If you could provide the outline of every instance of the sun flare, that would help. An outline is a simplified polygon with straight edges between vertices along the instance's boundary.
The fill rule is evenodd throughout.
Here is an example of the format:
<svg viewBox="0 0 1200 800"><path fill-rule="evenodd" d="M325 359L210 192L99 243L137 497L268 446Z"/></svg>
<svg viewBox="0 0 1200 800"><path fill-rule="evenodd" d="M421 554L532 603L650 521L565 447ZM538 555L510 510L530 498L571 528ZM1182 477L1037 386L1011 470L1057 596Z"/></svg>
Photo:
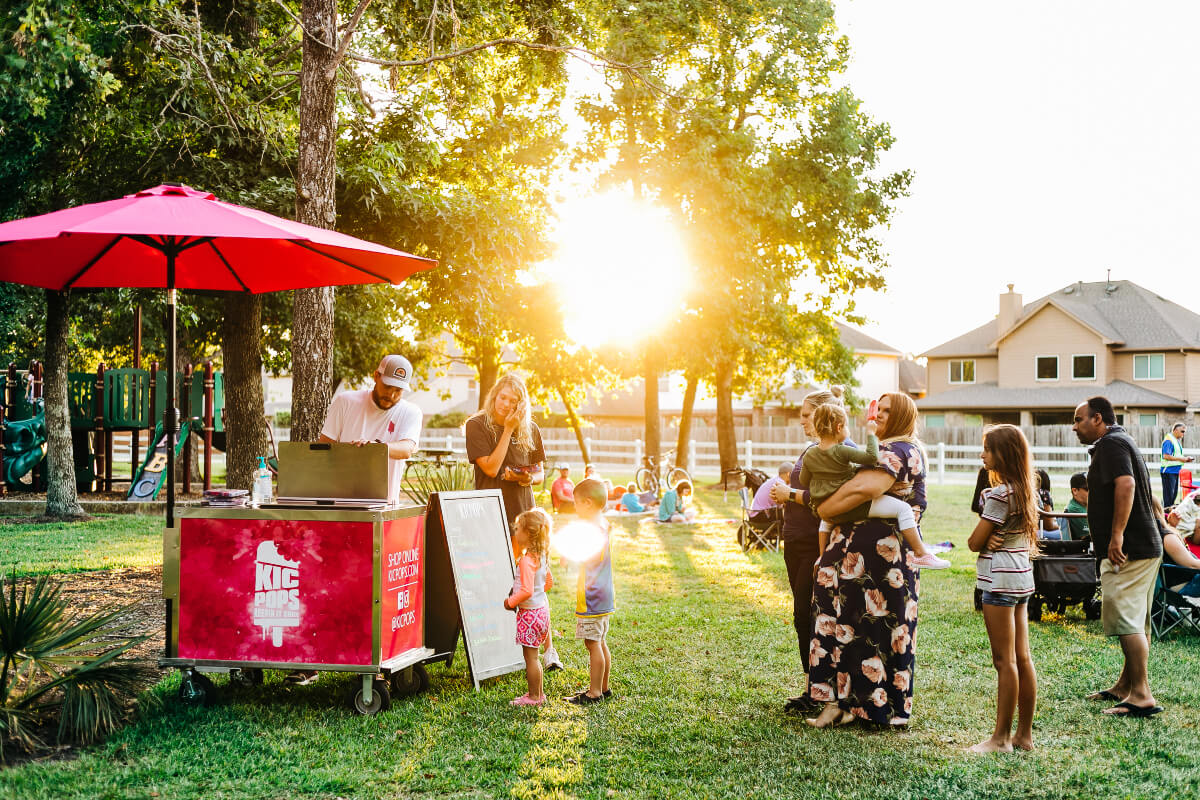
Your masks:
<svg viewBox="0 0 1200 800"><path fill-rule="evenodd" d="M634 344L652 335L678 312L690 282L691 272L680 237L666 211L615 192L567 201L559 209L556 233L557 255L543 267L543 276L556 285L562 303L568 336L581 345Z"/></svg>

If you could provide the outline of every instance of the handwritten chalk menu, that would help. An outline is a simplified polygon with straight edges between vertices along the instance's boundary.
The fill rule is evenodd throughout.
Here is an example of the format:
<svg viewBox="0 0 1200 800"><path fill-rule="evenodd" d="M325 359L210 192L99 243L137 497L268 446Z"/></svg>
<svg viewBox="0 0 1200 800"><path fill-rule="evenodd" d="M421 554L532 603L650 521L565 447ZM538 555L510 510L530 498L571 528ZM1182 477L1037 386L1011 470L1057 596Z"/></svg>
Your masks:
<svg viewBox="0 0 1200 800"><path fill-rule="evenodd" d="M431 497L428 513L431 525L427 528L427 589L430 593L427 614L426 644L435 650L435 658L452 656L460 623L472 679L477 689L481 680L524 669L521 647L515 643L515 614L502 606L513 585L515 566L507 521L499 489L436 493ZM439 527L444 536L436 535Z"/></svg>

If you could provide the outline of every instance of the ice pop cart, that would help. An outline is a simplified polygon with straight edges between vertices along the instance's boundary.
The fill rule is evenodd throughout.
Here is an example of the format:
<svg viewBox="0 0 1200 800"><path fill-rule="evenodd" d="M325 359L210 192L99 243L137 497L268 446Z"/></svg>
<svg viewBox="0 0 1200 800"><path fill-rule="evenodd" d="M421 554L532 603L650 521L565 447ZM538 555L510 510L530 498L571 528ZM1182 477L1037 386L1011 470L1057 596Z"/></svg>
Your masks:
<svg viewBox="0 0 1200 800"><path fill-rule="evenodd" d="M205 673L227 673L253 683L261 683L263 669L335 671L361 674L361 685L349 700L357 712L370 715L389 706L392 697L419 693L429 685L423 663L435 653L425 646L425 507L417 506L374 510L303 508L226 508L196 507L181 509L175 525L164 532L163 594L167 601L167 645L162 665L182 669L180 697L193 702L211 700L216 688Z"/></svg>

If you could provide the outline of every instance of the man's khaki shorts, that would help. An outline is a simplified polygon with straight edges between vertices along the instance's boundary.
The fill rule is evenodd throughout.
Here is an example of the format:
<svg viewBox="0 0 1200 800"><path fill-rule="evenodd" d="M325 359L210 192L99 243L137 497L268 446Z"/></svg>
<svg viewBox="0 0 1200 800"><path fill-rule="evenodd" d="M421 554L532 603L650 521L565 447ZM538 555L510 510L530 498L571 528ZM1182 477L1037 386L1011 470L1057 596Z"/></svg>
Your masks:
<svg viewBox="0 0 1200 800"><path fill-rule="evenodd" d="M1105 636L1116 636L1151 633L1150 613L1156 578L1158 574L1161 558L1129 560L1117 570L1106 557L1101 562L1100 578L1102 594L1102 609L1101 618Z"/></svg>
<svg viewBox="0 0 1200 800"><path fill-rule="evenodd" d="M577 618L577 624L575 638L577 640L584 640L603 641L606 637L609 628L610 614L605 616L588 618Z"/></svg>

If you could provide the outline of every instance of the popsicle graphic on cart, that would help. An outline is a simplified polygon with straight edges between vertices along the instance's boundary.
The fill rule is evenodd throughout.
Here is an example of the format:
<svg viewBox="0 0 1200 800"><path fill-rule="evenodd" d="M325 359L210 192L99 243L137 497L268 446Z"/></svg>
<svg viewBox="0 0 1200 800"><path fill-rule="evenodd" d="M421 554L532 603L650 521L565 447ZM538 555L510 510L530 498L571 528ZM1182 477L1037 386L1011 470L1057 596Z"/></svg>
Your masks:
<svg viewBox="0 0 1200 800"><path fill-rule="evenodd" d="M300 626L300 615L299 562L286 559L279 554L274 541L264 540L258 545L255 564L255 583L253 603L253 623L262 628L262 638L266 639L269 629L272 646L282 647L284 628Z"/></svg>

